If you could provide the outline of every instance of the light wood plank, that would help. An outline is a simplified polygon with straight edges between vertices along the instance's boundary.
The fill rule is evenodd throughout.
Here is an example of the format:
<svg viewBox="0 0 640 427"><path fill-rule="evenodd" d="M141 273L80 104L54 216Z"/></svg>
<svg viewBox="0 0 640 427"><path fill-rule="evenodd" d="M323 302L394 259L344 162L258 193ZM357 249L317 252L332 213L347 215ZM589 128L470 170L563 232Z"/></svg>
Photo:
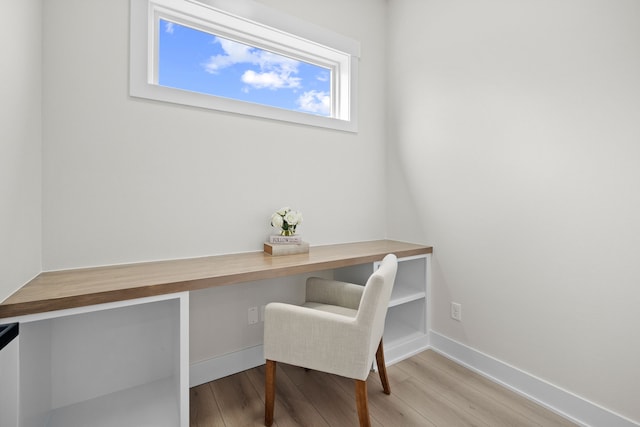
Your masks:
<svg viewBox="0 0 640 427"><path fill-rule="evenodd" d="M308 401L283 370L278 368L276 376L276 383L275 414L274 423L281 427L295 427L303 425L310 427L328 427L329 425L315 407ZM256 368L246 371L248 377L260 395L262 400L265 400L264 392L265 380L265 366L263 365Z"/></svg>
<svg viewBox="0 0 640 427"><path fill-rule="evenodd" d="M426 364L445 373L454 381L467 384L493 400L496 404L508 407L517 412L529 420L527 424L543 426L551 425L555 426L564 427L575 426L575 424L564 418L528 399L503 387L488 379L468 369L433 351L419 353L416 357Z"/></svg>
<svg viewBox="0 0 640 427"><path fill-rule="evenodd" d="M243 372L223 378L211 383L212 390L217 403L220 408L225 425L231 427L260 426L264 426L264 404L256 390L244 372Z"/></svg>
<svg viewBox="0 0 640 427"><path fill-rule="evenodd" d="M470 386L467 382L458 380L435 368L430 364L424 363L418 358L414 358L405 362L401 368L406 370L418 381L422 382L425 386L438 391L440 395L456 407L461 408L474 419L485 424L497 427L524 426L534 427L538 425L533 423L527 418L509 408L494 401L483 392Z"/></svg>
<svg viewBox="0 0 640 427"><path fill-rule="evenodd" d="M432 423L438 426L476 426L489 427L491 425L477 419L472 415L468 413L464 407L458 407L452 402L442 396L442 388L425 387L425 384L414 379L410 379L401 383L394 388L394 393L401 399L424 417Z"/></svg>
<svg viewBox="0 0 640 427"><path fill-rule="evenodd" d="M280 364L282 368L289 376L293 382L304 395L314 406L327 422L331 426L358 426L358 416L356 408L356 403L353 380L351 380L351 386L350 391L345 391L333 380L332 375L311 370L307 371L303 369L284 364ZM381 425L376 421L372 419L372 425L377 426Z"/></svg>
<svg viewBox="0 0 640 427"><path fill-rule="evenodd" d="M432 351L427 351L387 368L391 389L391 395L385 395L378 374L373 372L369 375L367 383L371 421L374 426L444 427L471 426L505 426L576 427L573 423L461 366ZM354 382L350 379L282 364L278 364L275 423L278 427L309 426L358 426L358 419L355 407ZM258 425L264 418L264 366L210 383L217 403L227 426ZM197 406L204 404L202 399L190 403ZM247 390L247 381L253 385L253 392ZM256 399L253 404L246 399ZM234 412L242 412L246 415L239 415ZM247 418L246 413L253 414Z"/></svg>
<svg viewBox="0 0 640 427"><path fill-rule="evenodd" d="M213 394L210 383L207 383L190 389L190 427L213 427L224 426L224 422L216 400Z"/></svg>
<svg viewBox="0 0 640 427"><path fill-rule="evenodd" d="M380 380L377 374L373 372L368 377L369 408L372 419L377 423L384 426L408 426L434 427L434 425L394 394L394 389L395 385L411 378L400 370L395 365L387 367L387 371L391 385L391 395L385 394ZM352 380L334 375L333 378L344 390L349 391L352 386Z"/></svg>

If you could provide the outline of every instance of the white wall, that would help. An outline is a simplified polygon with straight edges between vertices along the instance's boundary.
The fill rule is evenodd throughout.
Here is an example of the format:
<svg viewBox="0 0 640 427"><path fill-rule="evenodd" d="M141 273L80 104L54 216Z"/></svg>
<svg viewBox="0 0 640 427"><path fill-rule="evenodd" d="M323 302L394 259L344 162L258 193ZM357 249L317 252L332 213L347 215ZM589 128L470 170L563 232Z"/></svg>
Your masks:
<svg viewBox="0 0 640 427"><path fill-rule="evenodd" d="M44 200L43 263L46 270L259 250L270 231L269 218L275 210L287 204L302 211L305 220L298 230L313 245L384 238L385 229L385 165L384 82L385 2L365 0L342 2L263 1L265 5L361 41L359 92L359 132L354 134L129 98L128 93L129 47L129 1L45 0L44 5L44 146L43 150ZM254 283L195 292L191 299L191 361L198 362L261 343L262 324L247 326L247 308L276 300L300 301L300 278L290 278L277 283ZM361 19L361 11L366 9L368 20Z"/></svg>
<svg viewBox="0 0 640 427"><path fill-rule="evenodd" d="M129 41L129 1L47 0L44 4L44 36L43 261L45 270L260 250L270 229L269 218L275 210L287 204L302 211L305 221L299 231L313 245L382 238L385 232L384 88L384 32L380 31L385 9L385 1L323 2L269 1L263 3L361 41L359 134L347 133L137 99L128 97ZM372 19L359 19L364 8Z"/></svg>
<svg viewBox="0 0 640 427"><path fill-rule="evenodd" d="M638 367L640 311L640 263L637 258L640 239L640 126L640 3L633 0L485 1L390 0L390 149L396 159L391 165L389 188L406 187L389 198L390 206L415 206L409 222L389 221L391 238L416 238L434 245L434 330L640 423ZM462 303L462 323L449 319L449 302Z"/></svg>
<svg viewBox="0 0 640 427"><path fill-rule="evenodd" d="M39 0L4 1L2 7L3 23L0 27L0 53L2 60L0 71L0 276L0 302L40 272L41 266L41 64L42 49L41 44L41 4Z"/></svg>

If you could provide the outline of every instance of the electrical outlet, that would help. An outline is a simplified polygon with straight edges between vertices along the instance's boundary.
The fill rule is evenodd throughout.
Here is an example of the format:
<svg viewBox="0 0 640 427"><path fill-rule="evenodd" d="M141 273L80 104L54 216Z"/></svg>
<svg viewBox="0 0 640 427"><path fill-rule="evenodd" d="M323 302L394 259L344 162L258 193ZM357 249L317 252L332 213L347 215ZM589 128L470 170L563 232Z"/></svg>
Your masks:
<svg viewBox="0 0 640 427"><path fill-rule="evenodd" d="M458 321L461 321L461 304L453 302L451 302L451 318Z"/></svg>
<svg viewBox="0 0 640 427"><path fill-rule="evenodd" d="M257 307L250 307L248 310L248 324L250 325L258 323L258 311Z"/></svg>

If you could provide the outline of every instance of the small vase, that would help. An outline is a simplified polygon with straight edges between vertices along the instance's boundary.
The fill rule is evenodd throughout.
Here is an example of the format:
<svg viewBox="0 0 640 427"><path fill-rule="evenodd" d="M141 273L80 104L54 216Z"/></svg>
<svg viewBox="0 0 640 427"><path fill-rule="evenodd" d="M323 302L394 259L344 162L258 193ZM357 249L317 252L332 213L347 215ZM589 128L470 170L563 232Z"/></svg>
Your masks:
<svg viewBox="0 0 640 427"><path fill-rule="evenodd" d="M283 230L285 229L282 229L280 235L283 236L291 236L295 235L295 231L291 229Z"/></svg>

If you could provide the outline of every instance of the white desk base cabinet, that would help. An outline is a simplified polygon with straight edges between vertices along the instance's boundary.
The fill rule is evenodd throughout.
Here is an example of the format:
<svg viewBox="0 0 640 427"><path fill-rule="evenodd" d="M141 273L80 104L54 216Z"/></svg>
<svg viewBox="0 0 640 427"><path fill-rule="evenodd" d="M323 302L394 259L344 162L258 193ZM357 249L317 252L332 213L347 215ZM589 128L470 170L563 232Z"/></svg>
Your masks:
<svg viewBox="0 0 640 427"><path fill-rule="evenodd" d="M18 427L120 427L124 426L189 427L188 351L189 293L178 293L21 316L3 320L20 323L19 348L19 384Z"/></svg>

